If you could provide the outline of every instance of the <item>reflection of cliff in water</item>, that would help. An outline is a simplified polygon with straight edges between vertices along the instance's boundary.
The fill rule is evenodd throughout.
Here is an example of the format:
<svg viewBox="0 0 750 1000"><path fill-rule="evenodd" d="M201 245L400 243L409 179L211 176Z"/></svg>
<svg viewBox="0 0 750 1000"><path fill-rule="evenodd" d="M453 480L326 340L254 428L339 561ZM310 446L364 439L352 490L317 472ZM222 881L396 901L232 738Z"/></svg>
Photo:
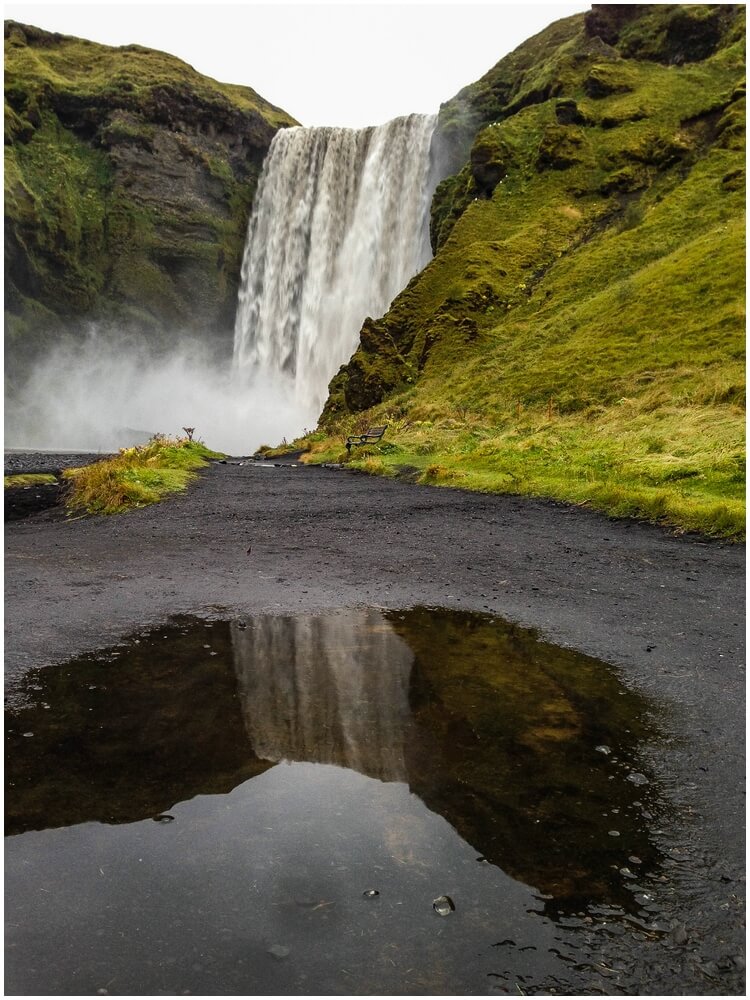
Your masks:
<svg viewBox="0 0 750 1000"><path fill-rule="evenodd" d="M289 760L341 765L385 781L406 781L404 746L410 722L408 691L413 655L376 610L333 611L323 616L274 617L258 615L247 628L232 624L234 660L246 729L256 757L271 761Z"/></svg>
<svg viewBox="0 0 750 1000"><path fill-rule="evenodd" d="M124 645L35 671L28 676L24 686L25 704L6 709L6 775L5 834L73 825L84 822L127 823L148 818L198 794L225 794L248 779L267 770L269 765L255 756L245 736L231 658L231 641L227 624L184 617L134 638Z"/></svg>
<svg viewBox="0 0 750 1000"><path fill-rule="evenodd" d="M634 855L649 869L658 861L650 837L650 820L661 809L655 789L640 772L642 747L657 736L652 706L639 694L622 686L612 666L573 651L539 641L533 632L484 615L421 608L384 614L415 655L410 696L414 733L406 754L410 788L433 811L441 815L490 862L554 898L547 908L581 909L594 900L633 905L619 872Z"/></svg>
<svg viewBox="0 0 750 1000"><path fill-rule="evenodd" d="M430 810L444 817L467 843L511 876L554 897L548 907L578 911L593 902L633 906L633 896L619 873L636 856L646 871L658 861L649 827L660 808L657 794L638 764L644 743L655 738L648 702L622 686L607 664L538 641L532 633L482 615L432 609L399 612L345 611L290 617L259 615L242 624L188 619L150 632L115 650L36 672L27 683L28 706L8 712L7 833L93 821L117 823L147 818L197 794L223 794L282 760L339 765L384 781L405 782Z"/></svg>

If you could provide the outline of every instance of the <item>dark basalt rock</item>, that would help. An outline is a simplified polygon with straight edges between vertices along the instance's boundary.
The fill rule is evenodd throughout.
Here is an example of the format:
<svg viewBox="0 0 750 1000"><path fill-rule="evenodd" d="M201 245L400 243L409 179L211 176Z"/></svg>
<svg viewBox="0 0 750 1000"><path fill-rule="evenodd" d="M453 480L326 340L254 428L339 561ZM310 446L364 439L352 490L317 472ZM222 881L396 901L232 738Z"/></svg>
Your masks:
<svg viewBox="0 0 750 1000"><path fill-rule="evenodd" d="M587 36L596 37L615 47L626 57L649 60L675 65L703 60L715 53L722 43L725 32L735 17L738 6L733 4L697 5L664 4L660 5L622 5L594 4L583 20Z"/></svg>
<svg viewBox="0 0 750 1000"><path fill-rule="evenodd" d="M52 47L63 41L65 36L57 32L52 32L30 25L20 24L9 19L4 25L4 37L16 46L20 46L33 43L41 47Z"/></svg>
<svg viewBox="0 0 750 1000"><path fill-rule="evenodd" d="M643 12L645 5L634 4L630 5L602 4L592 4L591 10L584 15L585 32L590 37L597 37L609 45L615 45L619 39L620 33L625 25L639 17Z"/></svg>
<svg viewBox="0 0 750 1000"><path fill-rule="evenodd" d="M671 63L700 61L707 58L717 50L722 37L722 11L717 8L708 16L699 20L686 9L681 9L676 11L667 29L664 57Z"/></svg>
<svg viewBox="0 0 750 1000"><path fill-rule="evenodd" d="M508 173L509 166L513 159L513 154L508 145L497 135L497 131L490 126L479 134L472 148L470 156L471 171L479 196L489 198L497 185Z"/></svg>
<svg viewBox="0 0 750 1000"><path fill-rule="evenodd" d="M558 124L563 125L583 125L587 124L587 118L580 110L575 100L569 98L558 100L555 107L555 113Z"/></svg>
<svg viewBox="0 0 750 1000"><path fill-rule="evenodd" d="M722 185L725 190L732 191L744 190L746 182L746 177L744 169L736 169L726 174L722 179Z"/></svg>
<svg viewBox="0 0 750 1000"><path fill-rule="evenodd" d="M718 4L712 8L706 5L664 5L662 16L666 22L662 30L648 37L636 32L632 38L626 38L622 47L623 54L637 58L646 58L669 64L678 64L700 61L712 55L720 46L727 17Z"/></svg>

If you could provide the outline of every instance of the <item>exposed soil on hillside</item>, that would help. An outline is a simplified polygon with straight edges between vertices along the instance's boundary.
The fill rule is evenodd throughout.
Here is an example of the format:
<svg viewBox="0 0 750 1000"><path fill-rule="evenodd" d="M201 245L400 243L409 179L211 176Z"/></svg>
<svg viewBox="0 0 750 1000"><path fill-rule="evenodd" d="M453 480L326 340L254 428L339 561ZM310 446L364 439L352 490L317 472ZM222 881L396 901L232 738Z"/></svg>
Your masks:
<svg viewBox="0 0 750 1000"><path fill-rule="evenodd" d="M237 613L284 612L358 606L401 608L423 605L486 611L537 629L544 638L606 660L618 667L623 681L666 707L670 729L653 764L675 807L671 837L683 841L691 875L677 873L673 887L676 921L669 963L656 963L641 991L732 995L743 990L742 898L744 894L743 779L744 552L740 546L670 535L652 526L620 521L555 503L418 486L334 470L248 462L213 465L187 493L119 517L69 518L59 509L44 512L6 527L6 698L18 701L18 681L31 669L110 644L130 633L183 612L224 619Z"/></svg>

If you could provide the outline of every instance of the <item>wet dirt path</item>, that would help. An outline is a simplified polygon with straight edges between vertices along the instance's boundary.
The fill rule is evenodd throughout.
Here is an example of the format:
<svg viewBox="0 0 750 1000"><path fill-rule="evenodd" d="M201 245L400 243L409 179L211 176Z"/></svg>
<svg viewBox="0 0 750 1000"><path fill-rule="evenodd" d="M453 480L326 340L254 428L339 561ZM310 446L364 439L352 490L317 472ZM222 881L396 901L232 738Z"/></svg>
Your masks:
<svg viewBox="0 0 750 1000"><path fill-rule="evenodd" d="M614 663L632 686L667 706L675 722L666 753L654 763L673 797L692 873L679 880L680 919L675 938L675 975L695 993L725 993L741 982L743 870L744 556L742 547L671 536L650 526L610 520L587 511L546 502L416 486L331 470L249 465L213 465L188 493L156 506L114 518L65 519L51 511L6 527L6 697L13 704L19 680L31 669L110 644L135 629L159 623L178 613L216 614L310 611L359 606L395 608L428 605L494 613L539 631L541 637Z"/></svg>

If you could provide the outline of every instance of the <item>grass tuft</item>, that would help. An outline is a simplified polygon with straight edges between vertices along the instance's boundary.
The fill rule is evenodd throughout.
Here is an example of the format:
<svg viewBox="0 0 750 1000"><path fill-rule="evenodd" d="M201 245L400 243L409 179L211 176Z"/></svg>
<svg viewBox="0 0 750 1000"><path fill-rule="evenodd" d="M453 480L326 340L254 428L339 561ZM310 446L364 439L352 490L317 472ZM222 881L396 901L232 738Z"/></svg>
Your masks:
<svg viewBox="0 0 750 1000"><path fill-rule="evenodd" d="M72 488L65 502L69 510L106 514L117 513L157 502L169 493L184 490L196 475L196 470L206 466L209 459L222 457L198 442L181 439L156 436L146 445L122 449L117 456L78 469L68 470L62 474L71 482Z"/></svg>
<svg viewBox="0 0 750 1000"><path fill-rule="evenodd" d="M4 486L7 488L16 488L41 485L50 485L54 484L58 481L55 476L51 474L20 474L4 476Z"/></svg>

